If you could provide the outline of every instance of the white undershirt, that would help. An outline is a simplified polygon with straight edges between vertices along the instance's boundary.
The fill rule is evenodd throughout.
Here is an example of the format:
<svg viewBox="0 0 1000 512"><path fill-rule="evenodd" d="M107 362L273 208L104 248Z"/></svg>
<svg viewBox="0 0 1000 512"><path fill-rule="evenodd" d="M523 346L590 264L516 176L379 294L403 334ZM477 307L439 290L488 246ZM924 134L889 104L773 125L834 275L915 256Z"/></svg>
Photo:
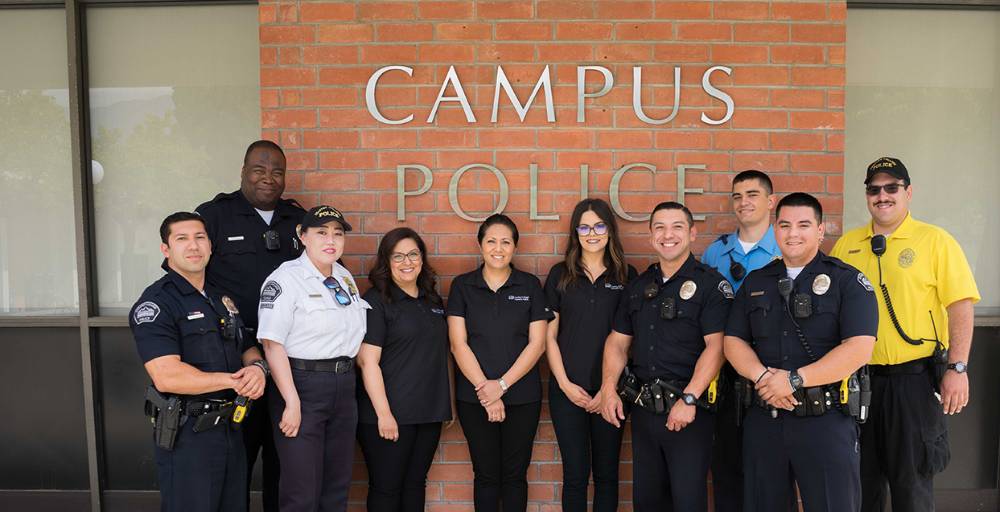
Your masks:
<svg viewBox="0 0 1000 512"><path fill-rule="evenodd" d="M744 254L748 254L752 248L756 245L756 242L746 242L741 239L738 240L743 250Z"/></svg>
<svg viewBox="0 0 1000 512"><path fill-rule="evenodd" d="M794 280L801 272L804 268L804 266L800 267L786 267L788 277Z"/></svg>
<svg viewBox="0 0 1000 512"><path fill-rule="evenodd" d="M265 222L268 225L270 225L274 214L274 210L267 211L255 208L257 212Z"/></svg>

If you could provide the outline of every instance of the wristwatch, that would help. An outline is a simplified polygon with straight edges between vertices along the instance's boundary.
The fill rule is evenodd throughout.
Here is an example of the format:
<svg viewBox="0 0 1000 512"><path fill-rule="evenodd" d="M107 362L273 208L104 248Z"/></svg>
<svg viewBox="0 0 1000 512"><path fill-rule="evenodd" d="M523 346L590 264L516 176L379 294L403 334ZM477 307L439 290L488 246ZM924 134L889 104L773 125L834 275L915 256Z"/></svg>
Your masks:
<svg viewBox="0 0 1000 512"><path fill-rule="evenodd" d="M789 382L793 392L798 390L803 387L803 380L796 369L789 372Z"/></svg>
<svg viewBox="0 0 1000 512"><path fill-rule="evenodd" d="M508 385L507 384L504 380L503 378L498 378L498 383L501 389L504 394L506 393L508 389Z"/></svg>
<svg viewBox="0 0 1000 512"><path fill-rule="evenodd" d="M691 406L695 405L697 402L697 397L694 395L690 393L685 393L682 395L682 399L685 404Z"/></svg>
<svg viewBox="0 0 1000 512"><path fill-rule="evenodd" d="M269 365L267 364L266 360L262 359L258 359L250 363L250 365L256 366L260 368L264 373L265 378L269 377L270 375Z"/></svg>
<svg viewBox="0 0 1000 512"><path fill-rule="evenodd" d="M957 362L949 364L946 369L954 370L957 373L962 374L967 372L968 366L966 362L961 361L957 361Z"/></svg>

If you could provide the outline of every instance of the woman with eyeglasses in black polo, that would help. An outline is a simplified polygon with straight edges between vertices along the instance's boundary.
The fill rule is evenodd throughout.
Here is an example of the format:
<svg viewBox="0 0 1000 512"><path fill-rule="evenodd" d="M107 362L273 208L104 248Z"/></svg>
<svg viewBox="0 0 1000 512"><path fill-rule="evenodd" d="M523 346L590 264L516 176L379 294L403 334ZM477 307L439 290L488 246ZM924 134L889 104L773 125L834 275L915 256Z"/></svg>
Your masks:
<svg viewBox="0 0 1000 512"><path fill-rule="evenodd" d="M443 422L452 419L452 403L449 376L449 341L443 301L435 289L436 276L427 259L425 243L415 231L404 226L389 231L381 240L369 279L373 287L363 295L372 308L367 316L367 331L357 359L364 385L358 392L359 415L358 438L366 460L369 477L367 508L369 512L418 512L424 510L426 478L438 444Z"/></svg>
<svg viewBox="0 0 1000 512"><path fill-rule="evenodd" d="M474 473L474 504L476 512L494 512L500 510L507 512L524 511L527 505L528 489L526 476L541 408L541 388L537 362L544 350L546 323L552 317L545 305L544 293L537 277L514 268L511 263L519 237L517 227L509 217L495 213L480 225L477 237L484 263L477 269L455 278L451 286L447 310L451 348L460 372L456 376L456 404L458 417L468 442Z"/></svg>
<svg viewBox="0 0 1000 512"><path fill-rule="evenodd" d="M269 404L281 470L279 486L279 505L282 512L346 511L358 414L355 394L356 382L353 357L357 354L366 329L366 312L370 306L360 295L350 272L337 262L344 252L346 233L352 228L337 209L323 205L309 210L296 230L305 250L299 258L282 264L267 279L261 289L258 336L263 345L272 376Z"/></svg>
<svg viewBox="0 0 1000 512"><path fill-rule="evenodd" d="M603 346L611 328L617 305L625 284L637 275L636 269L626 263L614 215L606 202L600 199L585 199L577 204L571 216L565 259L552 267L545 283L547 302L555 317L548 325L546 353L552 376L549 382L549 407L563 462L562 507L566 512L585 512L587 508L587 489L592 471L595 488L593 507L594 512L616 511L618 501L618 472L622 430L603 420L599 412Z"/></svg>

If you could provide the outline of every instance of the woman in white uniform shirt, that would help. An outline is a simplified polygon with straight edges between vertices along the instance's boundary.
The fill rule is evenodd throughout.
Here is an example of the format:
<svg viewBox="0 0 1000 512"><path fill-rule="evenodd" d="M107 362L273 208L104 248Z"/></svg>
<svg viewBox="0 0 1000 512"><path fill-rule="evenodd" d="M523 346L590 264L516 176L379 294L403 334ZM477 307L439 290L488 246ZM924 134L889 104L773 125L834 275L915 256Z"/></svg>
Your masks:
<svg viewBox="0 0 1000 512"><path fill-rule="evenodd" d="M297 231L305 249L298 259L284 263L268 277L261 290L258 335L272 371L271 385L278 389L269 404L281 469L279 499L281 512L346 511L358 414L355 393L354 359L365 333L367 302L363 300L349 271L337 262L344 250L345 234L351 227L338 210L329 206L318 206L308 211Z"/></svg>

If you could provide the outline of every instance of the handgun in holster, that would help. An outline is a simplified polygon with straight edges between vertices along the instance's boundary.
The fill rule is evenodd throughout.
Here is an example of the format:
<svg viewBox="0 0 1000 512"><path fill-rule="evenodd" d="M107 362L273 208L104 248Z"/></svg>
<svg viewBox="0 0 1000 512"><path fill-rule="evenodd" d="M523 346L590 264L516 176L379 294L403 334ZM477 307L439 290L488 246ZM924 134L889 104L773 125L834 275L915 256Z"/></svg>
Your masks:
<svg viewBox="0 0 1000 512"><path fill-rule="evenodd" d="M616 387L617 392L623 401L628 404L641 405L641 389L642 387L634 373L631 372L627 366L623 370Z"/></svg>
<svg viewBox="0 0 1000 512"><path fill-rule="evenodd" d="M150 385L146 390L145 399L145 411L147 416L151 418L153 425L154 441L156 446L169 451L173 449L178 431L186 419L183 400L178 396L166 396L159 392L154 386Z"/></svg>

